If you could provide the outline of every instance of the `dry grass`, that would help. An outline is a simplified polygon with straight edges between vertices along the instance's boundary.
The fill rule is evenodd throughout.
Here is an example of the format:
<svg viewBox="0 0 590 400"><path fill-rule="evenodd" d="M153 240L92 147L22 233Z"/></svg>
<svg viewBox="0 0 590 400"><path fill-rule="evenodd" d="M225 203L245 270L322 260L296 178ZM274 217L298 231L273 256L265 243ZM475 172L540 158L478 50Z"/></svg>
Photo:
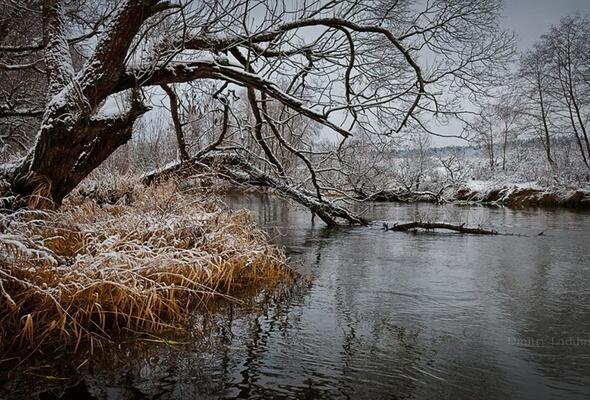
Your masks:
<svg viewBox="0 0 590 400"><path fill-rule="evenodd" d="M264 234L255 227L248 212L223 210L215 201L195 192L179 192L175 184L169 182L156 187L145 188L138 186L122 190L127 194L114 204L97 205L96 201L73 196L59 211L49 212L24 211L0 217L0 351L4 354L52 350L71 346L74 350L83 345L93 351L96 347L122 333L155 332L184 326L193 310L214 298L236 296L244 289L277 283L290 276L284 253L269 245Z"/></svg>

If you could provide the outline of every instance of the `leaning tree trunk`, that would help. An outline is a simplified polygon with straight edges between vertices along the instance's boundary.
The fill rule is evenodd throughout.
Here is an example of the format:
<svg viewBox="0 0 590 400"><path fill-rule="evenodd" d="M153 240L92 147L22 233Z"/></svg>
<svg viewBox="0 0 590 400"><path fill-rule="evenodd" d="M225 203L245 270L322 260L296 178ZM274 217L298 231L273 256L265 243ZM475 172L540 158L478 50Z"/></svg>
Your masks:
<svg viewBox="0 0 590 400"><path fill-rule="evenodd" d="M255 166L236 155L220 153L215 155L198 155L185 162L180 162L170 165L165 168L148 173L142 178L142 183L149 185L155 182L173 177L184 178L205 170L222 179L227 179L234 183L271 189L279 195L293 200L307 208L329 226L338 226L338 219L346 221L350 224L367 225L369 221L331 202L317 198L315 194L304 189L294 187L265 173Z"/></svg>
<svg viewBox="0 0 590 400"><path fill-rule="evenodd" d="M46 68L48 79L48 100L34 147L30 153L12 168L5 168L0 175L10 186L10 193L18 199L16 206L26 204L37 207L60 203L67 194L96 167L131 137L132 125L136 118L147 110L135 97L130 103L127 111L118 115L107 117L99 116L98 112L105 99L114 92L123 68L124 60L132 40L145 18L149 17L149 7L158 1L128 1L121 4L107 31L100 39L93 54L78 73L74 72L65 28L63 2L58 0L45 0L43 7L43 30Z"/></svg>
<svg viewBox="0 0 590 400"><path fill-rule="evenodd" d="M35 207L44 207L60 204L65 196L70 192L111 154L119 147L130 139L134 120L147 109L140 103L136 103L126 114L109 118L83 118L72 125L62 124L41 129L42 133L35 147L10 173L9 179L12 193L25 200L27 205Z"/></svg>

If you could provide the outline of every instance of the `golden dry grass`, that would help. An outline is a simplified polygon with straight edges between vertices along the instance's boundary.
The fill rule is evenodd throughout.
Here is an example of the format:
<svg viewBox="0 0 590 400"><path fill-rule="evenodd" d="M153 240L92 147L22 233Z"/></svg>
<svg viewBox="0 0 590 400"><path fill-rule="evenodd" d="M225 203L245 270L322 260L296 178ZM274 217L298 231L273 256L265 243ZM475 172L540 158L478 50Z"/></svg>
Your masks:
<svg viewBox="0 0 590 400"><path fill-rule="evenodd" d="M194 310L214 298L235 296L243 289L277 283L290 276L284 253L268 244L266 236L255 227L248 212L224 210L215 200L191 191L179 192L175 183L169 182L155 187L145 188L138 185L127 190L128 195L113 205L97 205L96 201L74 196L57 211L44 212L24 211L0 217L0 350L3 354L42 351L71 346L74 350L83 345L93 350L104 342L124 333L153 332L182 327Z"/></svg>

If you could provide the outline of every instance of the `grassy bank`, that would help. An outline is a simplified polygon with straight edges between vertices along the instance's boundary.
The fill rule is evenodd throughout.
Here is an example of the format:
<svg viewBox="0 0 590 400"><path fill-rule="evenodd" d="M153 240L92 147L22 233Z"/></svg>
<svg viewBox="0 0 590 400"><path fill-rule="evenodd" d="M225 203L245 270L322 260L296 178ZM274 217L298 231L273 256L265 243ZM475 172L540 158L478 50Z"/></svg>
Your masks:
<svg viewBox="0 0 590 400"><path fill-rule="evenodd" d="M275 284L290 277L284 253L268 244L266 236L255 227L249 212L225 210L215 199L200 192L179 190L173 181L156 187L130 186L121 191L125 194L111 204L74 195L56 212L23 211L0 216L0 351L4 362L38 352L76 350L83 346L91 351L121 335L157 332L172 329L182 329L192 312L213 299L225 298L233 302L242 292Z"/></svg>

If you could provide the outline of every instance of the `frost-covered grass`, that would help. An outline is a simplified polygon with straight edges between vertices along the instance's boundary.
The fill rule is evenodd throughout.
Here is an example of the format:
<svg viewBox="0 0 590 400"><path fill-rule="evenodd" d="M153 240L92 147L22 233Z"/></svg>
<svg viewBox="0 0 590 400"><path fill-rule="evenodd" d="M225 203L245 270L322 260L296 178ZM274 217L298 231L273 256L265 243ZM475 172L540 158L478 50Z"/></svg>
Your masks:
<svg viewBox="0 0 590 400"><path fill-rule="evenodd" d="M268 244L265 235L255 227L248 211L226 211L216 200L194 191L179 192L175 183L169 182L156 187L133 186L114 204L99 204L93 200L74 195L56 212L23 211L0 216L0 350L5 356L30 351L66 348L76 349L87 344L91 351L104 342L125 333L154 332L182 327L194 310L211 300L222 297L235 301L244 291L276 284L289 276L284 253Z"/></svg>

